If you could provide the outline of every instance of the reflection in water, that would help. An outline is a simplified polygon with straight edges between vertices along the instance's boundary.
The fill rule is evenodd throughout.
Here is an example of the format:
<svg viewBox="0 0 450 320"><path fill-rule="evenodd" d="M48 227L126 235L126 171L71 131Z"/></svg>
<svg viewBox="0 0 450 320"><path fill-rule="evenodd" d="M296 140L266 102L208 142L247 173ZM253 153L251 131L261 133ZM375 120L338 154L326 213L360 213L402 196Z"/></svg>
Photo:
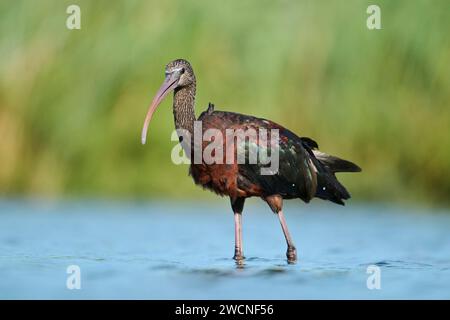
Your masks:
<svg viewBox="0 0 450 320"><path fill-rule="evenodd" d="M288 219L299 250L298 264L288 264L285 257L285 243L276 221L272 215L261 213L258 206L249 205L244 226L246 259L238 263L228 256L233 247L233 222L226 206L212 209L205 205L200 208L186 204L181 207L165 204L136 204L68 203L52 204L0 202L1 221L0 228L0 298L104 298L211 299L230 298L234 299L359 298L450 298L450 241L448 234L450 227L450 215L405 213L384 208L382 213L375 207L349 206L344 209L325 206L309 206L308 213L299 214L297 207L287 205ZM66 290L66 268L70 265L79 265L82 276L82 290ZM367 290L367 266L375 265L381 268L381 290ZM165 215L159 214L163 207Z"/></svg>

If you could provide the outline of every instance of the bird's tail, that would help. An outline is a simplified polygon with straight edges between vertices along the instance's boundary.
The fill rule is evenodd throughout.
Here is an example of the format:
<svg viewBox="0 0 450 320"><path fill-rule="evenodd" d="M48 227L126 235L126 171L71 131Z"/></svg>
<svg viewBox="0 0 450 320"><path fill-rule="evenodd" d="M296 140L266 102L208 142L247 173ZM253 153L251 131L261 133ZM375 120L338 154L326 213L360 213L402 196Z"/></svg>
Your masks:
<svg viewBox="0 0 450 320"><path fill-rule="evenodd" d="M316 197L326 200L329 200L340 205L344 205L343 199L344 200L350 199L350 194L346 189L337 179L335 175L336 172L357 172L361 171L361 168L355 164L349 161L341 159L337 157L326 154L317 150L313 150L314 155L320 164L318 166Z"/></svg>
<svg viewBox="0 0 450 320"><path fill-rule="evenodd" d="M337 157L321 152L318 150L312 150L315 157L329 170L333 173L340 172L360 172L361 168L357 165L349 161L341 159Z"/></svg>
<svg viewBox="0 0 450 320"><path fill-rule="evenodd" d="M337 179L334 174L329 173L325 172L318 172L317 179L317 188L315 196L319 198L324 200L328 200L341 205L345 205L343 201L348 199L351 197L349 193L346 189Z"/></svg>

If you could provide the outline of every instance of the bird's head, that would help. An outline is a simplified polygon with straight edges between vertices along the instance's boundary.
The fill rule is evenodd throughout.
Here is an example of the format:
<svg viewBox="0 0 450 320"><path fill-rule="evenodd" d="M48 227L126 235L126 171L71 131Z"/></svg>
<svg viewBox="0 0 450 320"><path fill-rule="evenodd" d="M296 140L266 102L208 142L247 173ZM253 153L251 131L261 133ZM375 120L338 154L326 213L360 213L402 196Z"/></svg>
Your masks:
<svg viewBox="0 0 450 320"><path fill-rule="evenodd" d="M192 68L189 62L183 59L177 59L167 64L165 68L165 79L163 83L154 98L150 106L147 114L145 119L144 126L142 132L141 138L142 144L145 144L148 127L153 114L158 106L162 101L171 91L184 87L188 86L195 83L195 76Z"/></svg>

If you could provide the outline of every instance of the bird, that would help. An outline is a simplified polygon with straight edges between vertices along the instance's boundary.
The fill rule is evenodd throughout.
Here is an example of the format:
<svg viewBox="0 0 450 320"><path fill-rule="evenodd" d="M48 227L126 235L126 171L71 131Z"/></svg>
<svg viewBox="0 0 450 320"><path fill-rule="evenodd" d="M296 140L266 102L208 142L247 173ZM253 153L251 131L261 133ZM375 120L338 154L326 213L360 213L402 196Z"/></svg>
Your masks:
<svg viewBox="0 0 450 320"><path fill-rule="evenodd" d="M232 211L234 215L234 259L239 263L243 263L244 259L242 237L242 216L245 200L251 197L259 197L267 203L273 213L277 215L287 244L286 258L288 263L297 263L297 250L289 231L283 211L283 199L300 199L307 203L315 197L341 205L351 196L345 187L336 179L335 172L358 172L362 169L352 162L319 151L319 146L313 139L299 136L275 122L265 119L233 112L215 110L215 106L210 103L207 109L197 119L195 113L196 77L190 63L184 59L175 59L165 66L165 79L150 105L146 115L141 135L141 142L145 145L149 124L157 107L169 93L173 91L173 112L176 131L195 135L195 123L201 123L203 133L212 128L222 133L230 129L241 130L278 130L278 170L273 174L261 174L261 170L266 164L260 163L231 163L223 162L211 163L204 161L193 161L192 154L189 174L196 184L221 196L229 197ZM188 156L194 148L199 148L204 151L206 146L205 141L194 147L193 141L182 140L186 136L179 133L179 141ZM244 142L244 148L239 151L245 153L245 160L249 157L249 144ZM261 152L262 142L258 140L256 150ZM238 153L238 144L234 144L232 152Z"/></svg>

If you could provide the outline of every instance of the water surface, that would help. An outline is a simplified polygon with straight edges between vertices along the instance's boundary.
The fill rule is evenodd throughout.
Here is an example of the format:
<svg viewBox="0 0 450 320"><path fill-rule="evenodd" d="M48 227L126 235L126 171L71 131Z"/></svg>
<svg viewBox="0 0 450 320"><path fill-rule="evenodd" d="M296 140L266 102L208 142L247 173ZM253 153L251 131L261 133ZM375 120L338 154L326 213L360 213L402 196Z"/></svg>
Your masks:
<svg viewBox="0 0 450 320"><path fill-rule="evenodd" d="M246 206L243 219L245 266L237 268L231 257L233 253L233 218L226 200L219 200L210 204L184 203L61 202L57 203L29 201L0 201L0 298L76 299L300 299L362 298L366 299L395 298L450 298L450 214L443 212L431 212L351 203L344 208L332 205L306 205L291 201L285 208L288 225L298 248L299 262L295 265L287 265L285 258L285 242L277 219L268 208L257 201L250 201ZM67 275L66 270L69 265L78 265L81 270L81 290L69 290L66 285ZM381 271L381 290L368 290L366 283L368 275L366 271L369 265L377 265Z"/></svg>

